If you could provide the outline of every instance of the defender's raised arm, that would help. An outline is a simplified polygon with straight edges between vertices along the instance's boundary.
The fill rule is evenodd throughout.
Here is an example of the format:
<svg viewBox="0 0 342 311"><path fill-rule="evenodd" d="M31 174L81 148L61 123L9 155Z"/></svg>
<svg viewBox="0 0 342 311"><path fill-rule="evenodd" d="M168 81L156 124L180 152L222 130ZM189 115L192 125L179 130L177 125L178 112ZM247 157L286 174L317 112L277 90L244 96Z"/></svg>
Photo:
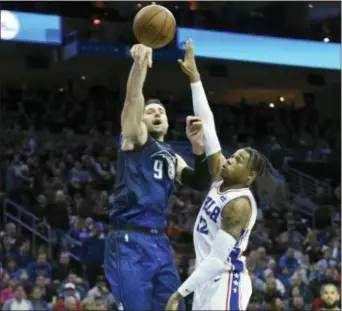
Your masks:
<svg viewBox="0 0 342 311"><path fill-rule="evenodd" d="M201 118L204 124L204 140L206 155L208 158L208 162L214 179L219 179L221 168L225 160L221 151L221 146L217 136L214 117L209 105L201 80L199 72L196 65L193 48L191 40L188 40L186 44L186 48L184 60L178 60L182 70L190 79L194 111L195 115Z"/></svg>

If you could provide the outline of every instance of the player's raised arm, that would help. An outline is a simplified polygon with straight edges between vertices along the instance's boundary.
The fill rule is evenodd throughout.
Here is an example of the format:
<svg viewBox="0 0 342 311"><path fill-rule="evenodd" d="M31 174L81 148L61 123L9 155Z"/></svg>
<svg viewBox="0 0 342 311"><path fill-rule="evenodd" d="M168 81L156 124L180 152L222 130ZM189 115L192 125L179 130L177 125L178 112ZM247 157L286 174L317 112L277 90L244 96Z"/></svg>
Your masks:
<svg viewBox="0 0 342 311"><path fill-rule="evenodd" d="M203 129L203 123L201 119L197 117L191 116L186 117L186 133L187 137L191 143L192 147L193 154L195 159L193 168L189 167L183 158L179 155L177 155L177 181L184 186L188 186L199 191L207 190L210 186L211 182L211 176L207 161L206 160L203 139L204 134Z"/></svg>
<svg viewBox="0 0 342 311"><path fill-rule="evenodd" d="M123 141L123 148L125 145L130 149L134 146L144 144L147 140L147 131L146 127L142 121L144 109L144 104L143 87L147 72L147 68L152 66L152 49L140 44L135 44L131 50L131 55L134 61L129 76L127 83L126 96L124 106L121 115L121 125Z"/></svg>
<svg viewBox="0 0 342 311"><path fill-rule="evenodd" d="M171 297L165 310L177 310L179 300L191 293L199 286L211 280L215 277L226 271L227 260L242 232L247 227L251 217L252 210L249 199L244 197L241 197L229 202L224 208L222 212L221 228L217 234L213 243L210 253L207 258L202 261L191 275Z"/></svg>
<svg viewBox="0 0 342 311"><path fill-rule="evenodd" d="M219 179L221 168L224 161L224 156L222 155L221 146L217 136L214 117L209 105L201 80L199 72L197 68L194 56L194 52L191 40L188 40L186 44L186 48L184 60L178 60L179 63L183 72L188 75L190 79L194 111L195 115L201 118L204 124L204 139L206 155L208 158L208 162L214 179Z"/></svg>

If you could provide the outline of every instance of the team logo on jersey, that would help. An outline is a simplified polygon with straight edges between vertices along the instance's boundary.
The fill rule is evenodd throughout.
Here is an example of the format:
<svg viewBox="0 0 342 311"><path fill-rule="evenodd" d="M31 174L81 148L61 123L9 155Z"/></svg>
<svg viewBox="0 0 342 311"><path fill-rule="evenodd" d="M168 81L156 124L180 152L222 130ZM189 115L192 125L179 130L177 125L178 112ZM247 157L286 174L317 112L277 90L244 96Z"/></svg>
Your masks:
<svg viewBox="0 0 342 311"><path fill-rule="evenodd" d="M164 159L167 163L168 167L167 171L168 173L168 177L172 180L175 178L176 174L176 166L177 160L176 156L175 156L168 151L166 150L162 150L153 154L152 157L154 158L158 157Z"/></svg>

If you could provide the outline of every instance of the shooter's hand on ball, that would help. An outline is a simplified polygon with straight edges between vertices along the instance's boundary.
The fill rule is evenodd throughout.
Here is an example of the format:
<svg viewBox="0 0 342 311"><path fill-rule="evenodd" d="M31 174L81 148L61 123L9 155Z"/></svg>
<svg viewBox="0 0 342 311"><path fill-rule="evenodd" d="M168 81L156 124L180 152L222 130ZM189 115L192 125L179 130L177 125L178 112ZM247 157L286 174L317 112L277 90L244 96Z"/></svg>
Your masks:
<svg viewBox="0 0 342 311"><path fill-rule="evenodd" d="M142 65L146 59L148 63L148 67L151 68L152 66L152 49L141 44L134 44L130 51L131 56L135 62L136 62L140 65Z"/></svg>
<svg viewBox="0 0 342 311"><path fill-rule="evenodd" d="M200 75L198 71L194 55L194 51L193 47L192 42L191 40L187 40L185 48L185 53L184 60L179 59L178 62L180 65L182 70L185 74L189 76L191 84L199 81L200 79Z"/></svg>

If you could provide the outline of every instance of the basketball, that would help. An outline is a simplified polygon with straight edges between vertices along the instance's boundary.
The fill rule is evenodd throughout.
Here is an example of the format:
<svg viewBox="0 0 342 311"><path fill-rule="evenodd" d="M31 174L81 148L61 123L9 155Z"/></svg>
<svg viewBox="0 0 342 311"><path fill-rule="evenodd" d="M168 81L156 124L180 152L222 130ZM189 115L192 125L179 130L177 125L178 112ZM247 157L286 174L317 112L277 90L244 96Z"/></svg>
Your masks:
<svg viewBox="0 0 342 311"><path fill-rule="evenodd" d="M153 4L145 7L140 10L135 17L133 25L133 31L136 38L140 43L144 45L154 49L161 48L167 45L173 38L175 34L176 28L176 22L174 17L172 13L166 8L162 6Z"/></svg>

